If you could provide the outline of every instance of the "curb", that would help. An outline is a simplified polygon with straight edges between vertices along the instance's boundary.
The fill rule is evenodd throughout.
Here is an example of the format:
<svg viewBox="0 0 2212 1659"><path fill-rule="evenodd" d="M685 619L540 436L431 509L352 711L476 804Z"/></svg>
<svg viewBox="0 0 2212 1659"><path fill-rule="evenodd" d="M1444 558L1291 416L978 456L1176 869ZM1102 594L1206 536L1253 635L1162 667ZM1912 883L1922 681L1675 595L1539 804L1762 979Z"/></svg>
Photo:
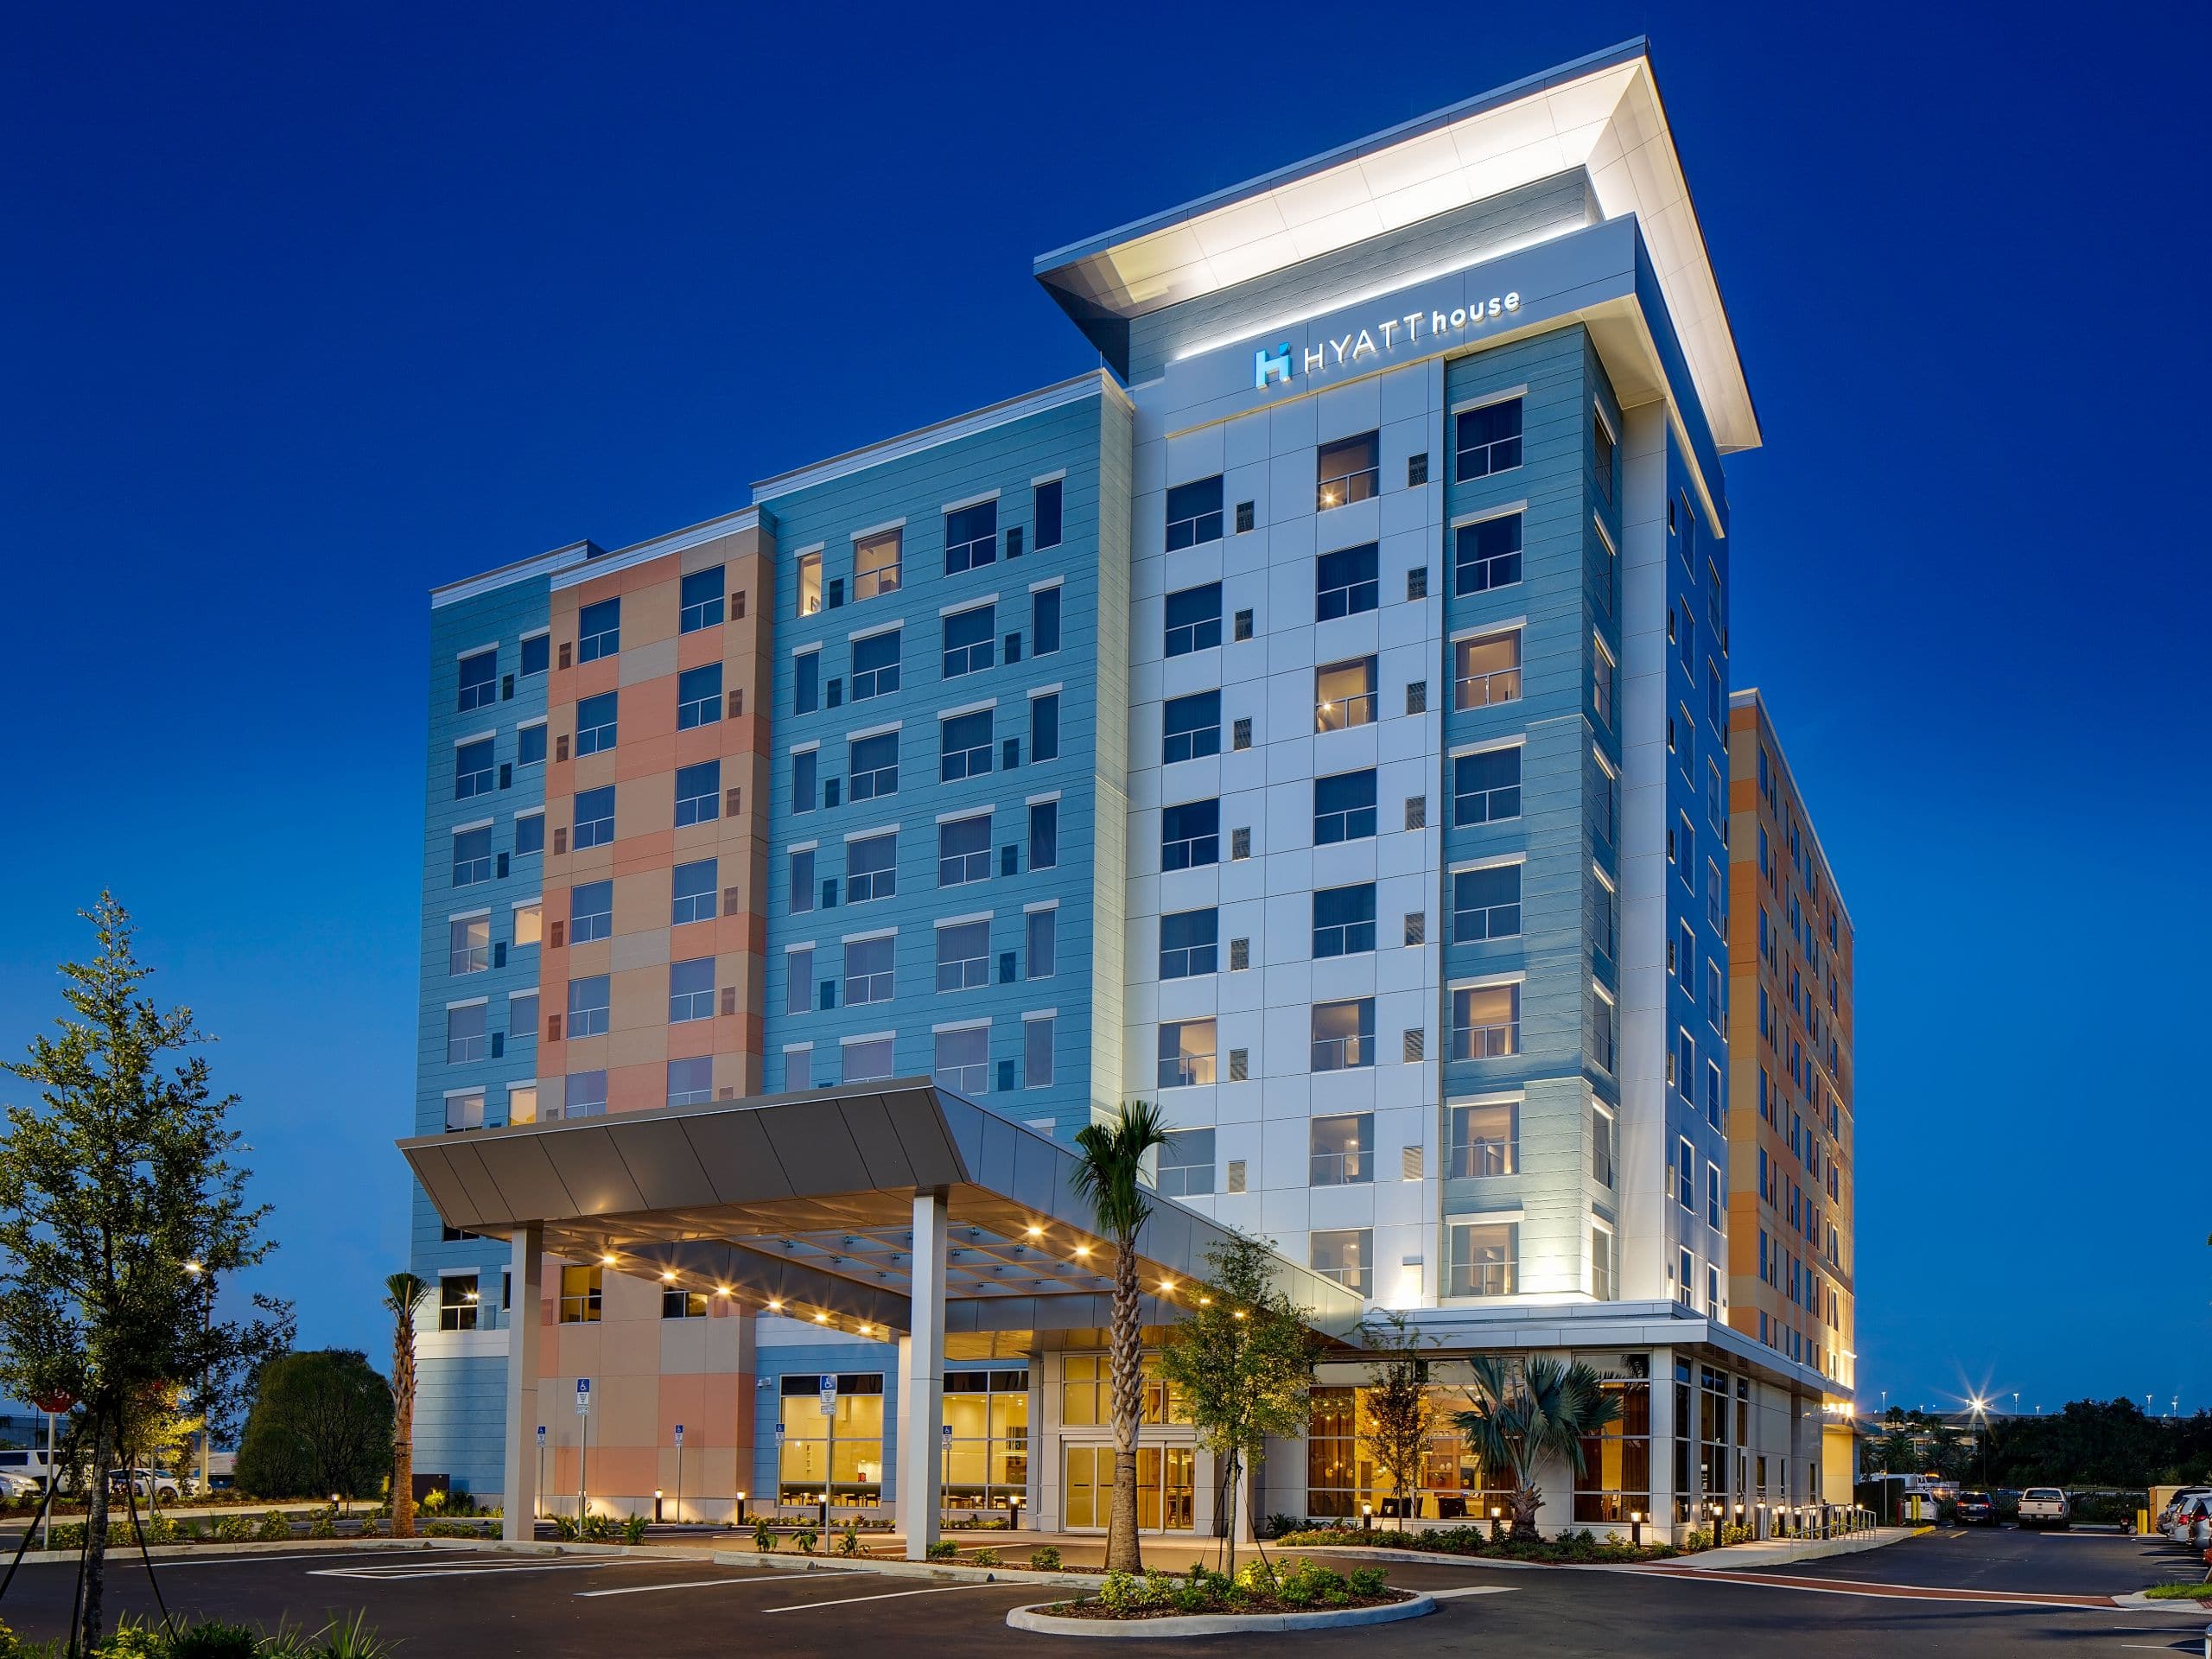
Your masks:
<svg viewBox="0 0 2212 1659"><path fill-rule="evenodd" d="M144 1554L155 1560L271 1554L279 1550L359 1548L365 1546L392 1551L482 1548L482 1542L463 1539L417 1537L410 1539L350 1536L334 1539L296 1538L289 1541L213 1541L193 1544L149 1545ZM45 1551L32 1548L22 1556L23 1565L77 1562L81 1552L75 1549ZM124 1542L112 1534L107 1553L111 1559L138 1559L140 1552L136 1543Z"/></svg>
<svg viewBox="0 0 2212 1659"><path fill-rule="evenodd" d="M934 1580L945 1583L1002 1583L1095 1592L1106 1574L1077 1569L1034 1570L1020 1567L983 1567L950 1561L916 1561L897 1559L805 1557L778 1552L717 1551L710 1558L715 1564L788 1571L803 1565L805 1570L865 1573Z"/></svg>
<svg viewBox="0 0 2212 1659"><path fill-rule="evenodd" d="M1906 1541L1901 1537L1867 1533L1826 1540L1803 1541L1787 1550L1748 1558L1732 1554L1732 1551L1746 1546L1723 1546L1653 1565L1687 1571L1753 1570L1869 1551ZM1924 1529L1910 1533L1910 1537L1920 1537L1935 1529Z"/></svg>
<svg viewBox="0 0 2212 1659"><path fill-rule="evenodd" d="M1008 1627L1035 1633L1105 1639L1156 1639L1218 1634L1278 1633L1385 1624L1421 1617L1436 1611L1436 1602L1427 1594L1415 1593L1408 1600L1372 1607L1285 1614L1224 1614L1184 1615L1125 1621L1052 1617L1042 1605L1014 1608L1006 1616Z"/></svg>

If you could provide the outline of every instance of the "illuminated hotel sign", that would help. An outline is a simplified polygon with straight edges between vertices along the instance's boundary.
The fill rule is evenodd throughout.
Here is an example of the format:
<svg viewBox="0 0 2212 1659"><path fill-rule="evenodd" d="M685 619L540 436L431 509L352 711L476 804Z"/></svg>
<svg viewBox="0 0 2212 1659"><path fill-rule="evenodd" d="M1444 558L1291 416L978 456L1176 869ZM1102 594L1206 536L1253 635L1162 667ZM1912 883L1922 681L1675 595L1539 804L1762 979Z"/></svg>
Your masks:
<svg viewBox="0 0 2212 1659"><path fill-rule="evenodd" d="M1380 356L1421 340L1459 334L1517 313L1522 302L1516 291L1468 307L1409 313L1306 347L1294 363L1292 346L1287 342L1254 352L1254 387L1262 391L1272 385L1286 384L1298 372L1311 374L1357 361L1368 355Z"/></svg>

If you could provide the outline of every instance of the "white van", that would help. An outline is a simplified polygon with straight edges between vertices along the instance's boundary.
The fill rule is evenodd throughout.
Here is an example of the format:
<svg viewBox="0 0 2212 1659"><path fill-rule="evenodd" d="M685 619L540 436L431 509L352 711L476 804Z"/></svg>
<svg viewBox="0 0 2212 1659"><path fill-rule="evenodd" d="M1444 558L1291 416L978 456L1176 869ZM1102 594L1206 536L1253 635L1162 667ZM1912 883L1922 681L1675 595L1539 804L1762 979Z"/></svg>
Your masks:
<svg viewBox="0 0 2212 1659"><path fill-rule="evenodd" d="M43 1450L0 1450L0 1475L20 1477L27 1479L42 1490L49 1470L47 1455ZM62 1474L61 1484L66 1488L67 1483L66 1469Z"/></svg>

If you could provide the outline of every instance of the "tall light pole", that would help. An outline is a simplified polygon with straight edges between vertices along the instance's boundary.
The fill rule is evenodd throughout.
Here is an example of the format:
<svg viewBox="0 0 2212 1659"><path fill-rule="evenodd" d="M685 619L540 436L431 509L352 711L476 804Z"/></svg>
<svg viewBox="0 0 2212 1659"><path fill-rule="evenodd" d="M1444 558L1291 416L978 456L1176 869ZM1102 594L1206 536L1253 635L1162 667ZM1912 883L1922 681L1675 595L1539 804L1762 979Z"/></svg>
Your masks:
<svg viewBox="0 0 2212 1659"><path fill-rule="evenodd" d="M211 1489L211 1452L212 1418L208 1401L208 1382L205 1356L212 1325L213 1276L198 1259L186 1262L183 1269L200 1290L203 1310L203 1363L197 1402L202 1418L200 1441L199 1498L205 1503Z"/></svg>
<svg viewBox="0 0 2212 1659"><path fill-rule="evenodd" d="M1986 1416L1988 1402L1984 1397L1975 1396L1969 1402L1975 1423L1981 1463L1982 1484L1986 1487L1988 1480L1986 1428Z"/></svg>

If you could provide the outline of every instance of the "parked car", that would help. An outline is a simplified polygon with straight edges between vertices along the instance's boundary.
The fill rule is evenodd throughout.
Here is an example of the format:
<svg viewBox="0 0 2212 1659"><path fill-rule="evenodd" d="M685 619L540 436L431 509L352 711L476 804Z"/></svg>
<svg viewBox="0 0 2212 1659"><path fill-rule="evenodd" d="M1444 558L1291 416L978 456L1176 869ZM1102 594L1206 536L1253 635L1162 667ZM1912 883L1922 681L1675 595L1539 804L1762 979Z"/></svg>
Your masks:
<svg viewBox="0 0 2212 1659"><path fill-rule="evenodd" d="M27 1497L36 1497L43 1492L43 1480L31 1477L17 1470L0 1468L0 1498L12 1499Z"/></svg>
<svg viewBox="0 0 2212 1659"><path fill-rule="evenodd" d="M2018 1518L2022 1528L2047 1525L2065 1529L2070 1523L2070 1504L2063 1489L2047 1486L2029 1488L2023 1492L2019 1503Z"/></svg>
<svg viewBox="0 0 2212 1659"><path fill-rule="evenodd" d="M2160 1529L2176 1542L2202 1547L2212 1543L2212 1493L2199 1492L2181 1499L2172 1507L2170 1517Z"/></svg>
<svg viewBox="0 0 2212 1659"><path fill-rule="evenodd" d="M39 1449L0 1450L0 1474L26 1478L42 1491L49 1466L46 1452ZM69 1487L68 1471L65 1466L60 1470L59 1486L65 1492Z"/></svg>
<svg viewBox="0 0 2212 1659"><path fill-rule="evenodd" d="M181 1496L181 1489L176 1477L168 1471L149 1470L142 1467L127 1471L121 1470L111 1471L109 1476L111 1493L120 1495L129 1487L137 1497L174 1501Z"/></svg>
<svg viewBox="0 0 2212 1659"><path fill-rule="evenodd" d="M2158 1514L2153 1523L2156 1529L2163 1533L2185 1504L2194 1498L2212 1497L2212 1487L2193 1486L2179 1488Z"/></svg>
<svg viewBox="0 0 2212 1659"><path fill-rule="evenodd" d="M1961 1491L1957 1497L1955 1507L1955 1519L1960 1525L1996 1525L1998 1518L1997 1507L1990 1494L1978 1491Z"/></svg>

